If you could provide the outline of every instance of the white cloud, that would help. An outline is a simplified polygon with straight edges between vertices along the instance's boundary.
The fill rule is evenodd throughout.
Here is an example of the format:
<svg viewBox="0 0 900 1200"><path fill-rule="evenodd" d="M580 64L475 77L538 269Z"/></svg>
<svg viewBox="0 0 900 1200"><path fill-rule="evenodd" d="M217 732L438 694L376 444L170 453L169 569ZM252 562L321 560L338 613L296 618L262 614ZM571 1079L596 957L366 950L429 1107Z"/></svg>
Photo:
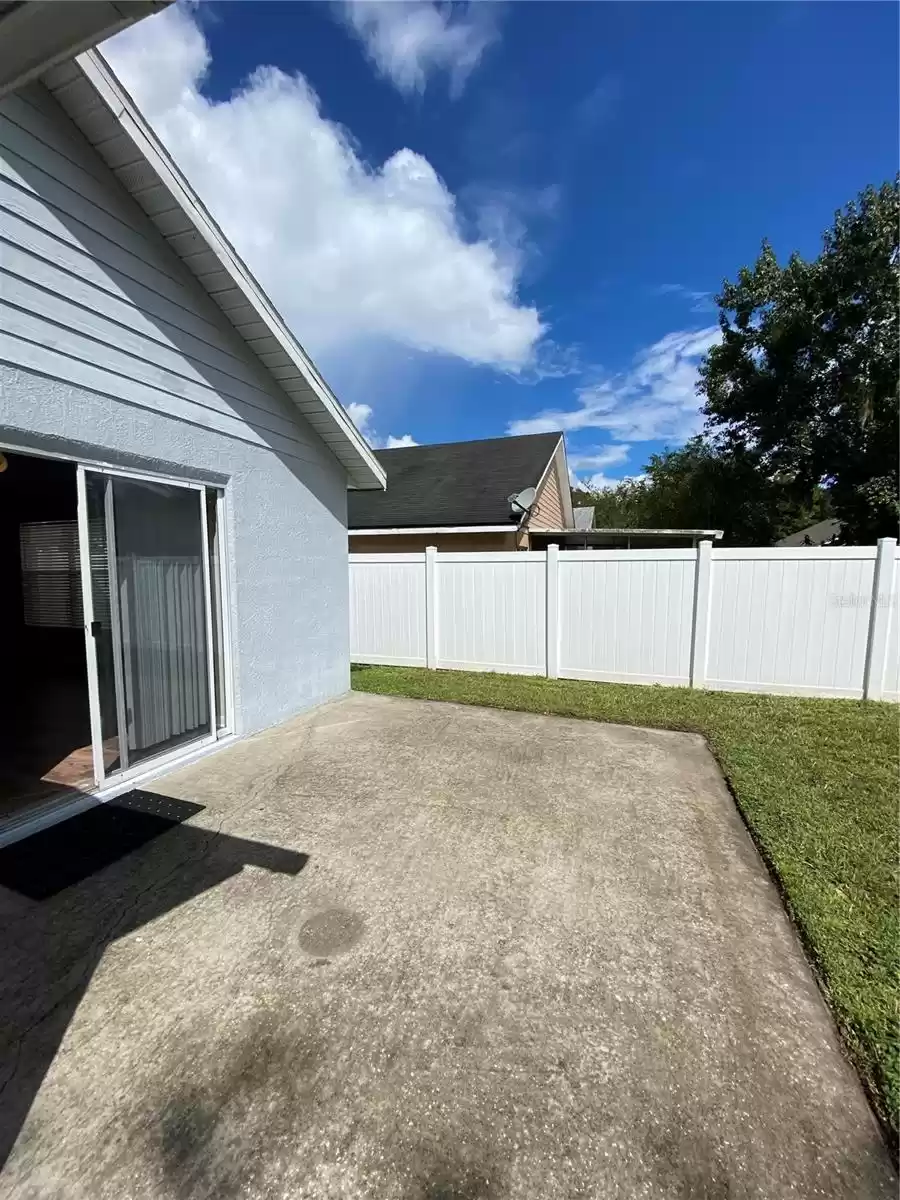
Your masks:
<svg viewBox="0 0 900 1200"><path fill-rule="evenodd" d="M599 491L610 488L614 488L624 481L624 478L610 477L601 472L598 472L591 475L581 477L574 486L580 487L592 491Z"/></svg>
<svg viewBox="0 0 900 1200"><path fill-rule="evenodd" d="M699 363L705 353L721 339L720 329L715 326L700 330L673 332L638 353L628 371L602 380L577 392L578 406L570 410L546 410L533 417L512 422L506 431L513 435L561 430L570 431L592 428L605 429L618 441L640 441L662 439L684 440L699 430L702 422L696 390Z"/></svg>
<svg viewBox="0 0 900 1200"><path fill-rule="evenodd" d="M346 412L357 428L359 432L368 438L371 433L370 424L373 413L372 406L362 403L353 402L346 405Z"/></svg>
<svg viewBox="0 0 900 1200"><path fill-rule="evenodd" d="M429 75L442 71L449 75L451 95L459 95L468 77L498 33L497 21L498 9L492 4L482 2L451 5L433 3L429 0L339 0L335 6L348 26L362 42L366 53L380 72L402 92L423 92Z"/></svg>
<svg viewBox="0 0 900 1200"><path fill-rule="evenodd" d="M384 448L388 449L412 446L420 444L408 433L399 436L389 435L383 440L372 427L373 408L366 403L352 402L346 406L346 411L358 429L374 448Z"/></svg>
<svg viewBox="0 0 900 1200"><path fill-rule="evenodd" d="M593 134L598 128L609 123L613 117L622 99L623 87L622 78L614 74L606 74L577 104L574 111L574 119L579 135Z"/></svg>
<svg viewBox="0 0 900 1200"><path fill-rule="evenodd" d="M618 465L627 460L631 449L630 444L611 444L593 451L569 453L568 458L570 469L577 473L586 470L598 470L610 466Z"/></svg>
<svg viewBox="0 0 900 1200"><path fill-rule="evenodd" d="M322 115L318 98L304 77L261 66L228 100L211 101L199 90L210 63L209 47L190 10L175 6L122 32L103 46L106 56L219 223L299 337L315 355L338 360L357 344L398 344L516 372L531 367L544 329L537 311L517 301L519 255L486 239L466 241L457 215L455 198L424 157L401 147L379 167L363 161L348 132Z"/></svg>
<svg viewBox="0 0 900 1200"><path fill-rule="evenodd" d="M630 444L608 444L588 451L576 451L568 453L568 461L572 486L594 490L616 486L623 479L610 477L605 474L604 468L621 465L628 459L632 448Z"/></svg>
<svg viewBox="0 0 900 1200"><path fill-rule="evenodd" d="M712 292L707 290L696 290L677 283L663 283L650 289L651 293L658 296L670 295L689 302L690 312L701 313L718 312Z"/></svg>

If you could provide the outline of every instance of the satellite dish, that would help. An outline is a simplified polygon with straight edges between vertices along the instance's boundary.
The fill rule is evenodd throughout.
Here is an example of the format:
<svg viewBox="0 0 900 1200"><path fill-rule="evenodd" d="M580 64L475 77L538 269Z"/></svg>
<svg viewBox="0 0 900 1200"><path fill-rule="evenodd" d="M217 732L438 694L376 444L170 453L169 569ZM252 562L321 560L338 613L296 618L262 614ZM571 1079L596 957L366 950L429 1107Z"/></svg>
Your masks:
<svg viewBox="0 0 900 1200"><path fill-rule="evenodd" d="M520 515L525 513L531 508L535 501L537 493L535 487L529 487L518 493L514 493L507 498L511 509L514 514Z"/></svg>

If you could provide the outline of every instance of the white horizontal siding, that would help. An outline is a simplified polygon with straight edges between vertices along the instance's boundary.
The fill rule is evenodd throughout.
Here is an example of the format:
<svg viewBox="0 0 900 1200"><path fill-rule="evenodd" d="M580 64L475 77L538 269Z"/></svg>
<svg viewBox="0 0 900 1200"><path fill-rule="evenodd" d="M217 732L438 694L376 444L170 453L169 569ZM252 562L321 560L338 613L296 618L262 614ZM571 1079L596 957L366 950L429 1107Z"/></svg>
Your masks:
<svg viewBox="0 0 900 1200"><path fill-rule="evenodd" d="M79 361L93 365L100 363L111 373L166 394L179 397L200 407L252 421L258 432L273 433L294 442L295 423L288 417L227 396L205 379L195 366L178 353L160 349L157 345L127 331L121 331L102 319L47 296L44 305L39 294L34 310L28 311L11 302L16 299L32 299L22 295L24 289L12 287L0 297L0 329L17 338L31 341Z"/></svg>
<svg viewBox="0 0 900 1200"><path fill-rule="evenodd" d="M233 335L224 336L219 327L190 309L174 305L170 300L95 256L75 243L63 243L39 224L42 216L39 204L35 206L35 221L18 218L11 209L17 198L0 178L0 268L7 274L29 279L48 290L57 291L73 301L102 312L110 301L117 302L116 316L129 324L128 310L139 320L143 314L148 324L155 328L160 339L180 334L185 341L185 353L201 362L209 361L237 377L266 391L268 386L264 372L243 354Z"/></svg>
<svg viewBox="0 0 900 1200"><path fill-rule="evenodd" d="M288 398L268 376L235 331L42 85L34 85L0 103L0 357L6 364L176 417L311 463L320 460L319 439Z"/></svg>
<svg viewBox="0 0 900 1200"><path fill-rule="evenodd" d="M272 400L290 410L284 399L272 386L234 333L216 323L217 310L201 291L192 297L190 288L177 285L139 259L128 255L99 236L79 228L76 222L61 219L36 197L23 193L0 177L0 231L12 269L15 250L57 269L56 285L66 289L65 274L112 295L155 320L162 318L165 323L159 336L171 336L171 330L183 330L230 358L230 371L266 391ZM159 248L160 257L170 257L164 243Z"/></svg>
<svg viewBox="0 0 900 1200"><path fill-rule="evenodd" d="M136 234L128 238L126 226L72 190L57 183L49 173L34 168L9 151L0 140L0 178L4 183L4 203L13 213L48 231L61 241L82 249L103 263L117 268L127 275L151 287L173 303L189 309L193 307L189 275L180 282L174 275L179 265L177 259L165 253L160 245L155 251L149 239ZM35 158L40 156L41 144L34 141ZM142 219L138 209L134 220ZM119 186L112 179L109 186Z"/></svg>
<svg viewBox="0 0 900 1200"><path fill-rule="evenodd" d="M68 135L69 131L58 104L43 85L32 85L4 98L0 111L0 119L21 128L101 182L107 181L106 167L83 138L73 138ZM135 153L132 146L131 157Z"/></svg>

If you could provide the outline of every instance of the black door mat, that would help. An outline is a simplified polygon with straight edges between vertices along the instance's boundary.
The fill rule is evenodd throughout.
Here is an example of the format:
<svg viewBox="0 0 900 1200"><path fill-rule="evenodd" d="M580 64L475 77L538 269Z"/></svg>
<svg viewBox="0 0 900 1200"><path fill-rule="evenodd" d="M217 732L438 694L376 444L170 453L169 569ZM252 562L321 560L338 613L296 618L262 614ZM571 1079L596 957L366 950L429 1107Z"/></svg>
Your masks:
<svg viewBox="0 0 900 1200"><path fill-rule="evenodd" d="M203 810L203 805L136 789L109 802L97 805L77 815L0 850L0 885L34 900L45 900L116 862Z"/></svg>

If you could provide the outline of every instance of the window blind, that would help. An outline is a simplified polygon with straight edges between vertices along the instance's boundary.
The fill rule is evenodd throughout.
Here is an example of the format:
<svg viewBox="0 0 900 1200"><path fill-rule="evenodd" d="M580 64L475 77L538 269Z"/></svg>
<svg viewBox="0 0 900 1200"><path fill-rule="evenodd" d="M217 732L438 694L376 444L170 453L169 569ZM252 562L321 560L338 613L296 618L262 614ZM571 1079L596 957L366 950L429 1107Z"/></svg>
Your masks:
<svg viewBox="0 0 900 1200"><path fill-rule="evenodd" d="M24 620L27 627L81 628L83 622L77 524L74 520L20 523L20 553Z"/></svg>

